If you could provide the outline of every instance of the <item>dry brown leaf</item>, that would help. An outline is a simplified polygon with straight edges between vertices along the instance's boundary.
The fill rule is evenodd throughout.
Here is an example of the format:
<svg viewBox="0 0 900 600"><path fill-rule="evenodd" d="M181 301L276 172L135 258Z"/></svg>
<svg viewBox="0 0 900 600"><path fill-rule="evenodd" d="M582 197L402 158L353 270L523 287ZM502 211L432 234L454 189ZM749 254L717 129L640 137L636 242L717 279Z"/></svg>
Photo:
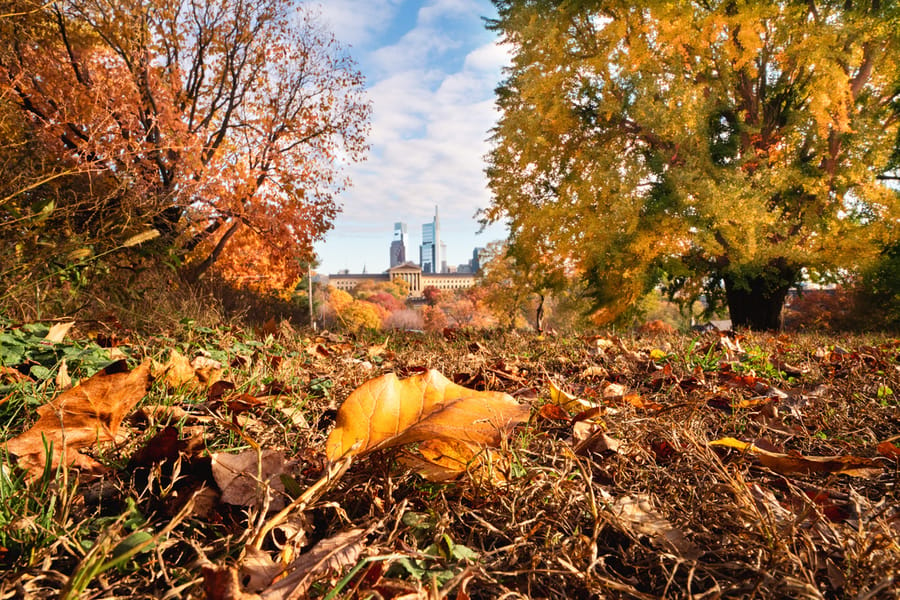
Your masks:
<svg viewBox="0 0 900 600"><path fill-rule="evenodd" d="M612 511L622 525L637 535L647 536L656 547L692 561L698 558L701 553L697 547L687 539L682 531L676 528L653 508L649 496L641 494L636 497L626 495L615 498L606 492L601 490L603 497L611 506Z"/></svg>
<svg viewBox="0 0 900 600"><path fill-rule="evenodd" d="M326 441L326 457L333 463L342 457L439 437L492 445L499 443L502 432L528 419L530 409L519 404L507 393L471 390L455 384L434 369L402 380L392 373L366 382L351 394L338 409L335 427Z"/></svg>
<svg viewBox="0 0 900 600"><path fill-rule="evenodd" d="M165 424L182 422L187 423L208 423L213 421L214 417L206 415L200 415L189 412L182 407L171 405L143 405L135 414L147 420L149 424L153 425L157 423L161 423Z"/></svg>
<svg viewBox="0 0 900 600"><path fill-rule="evenodd" d="M890 459L896 460L900 460L900 448L889 441L885 441L877 444L877 450L879 454Z"/></svg>
<svg viewBox="0 0 900 600"><path fill-rule="evenodd" d="M120 372L124 367L124 363L115 363L75 387L63 392L52 401L38 408L39 419L30 429L6 443L8 451L18 457L19 463L32 477L40 474L45 465L44 438L47 444L53 443L51 467L55 468L60 462L64 451L66 455L66 464L94 470L98 467L97 463L76 451L81 448L92 447L102 442L113 441L123 419L144 395L149 384L149 364L145 362L131 372Z"/></svg>
<svg viewBox="0 0 900 600"><path fill-rule="evenodd" d="M608 451L618 453L621 446L622 442L610 436L606 432L606 427L604 423L598 423L587 421L578 421L573 426L573 432L572 439L574 446L574 452L579 455L584 454L589 451L598 452Z"/></svg>
<svg viewBox="0 0 900 600"><path fill-rule="evenodd" d="M259 592L268 588L276 578L284 572L286 565L276 562L269 553L248 544L245 547L239 570L240 574L240 580L244 582L245 589L250 592Z"/></svg>
<svg viewBox="0 0 900 600"><path fill-rule="evenodd" d="M409 467L430 481L439 482L453 480L468 472L476 480L483 483L501 484L507 481L500 464L502 459L490 451L469 443L458 440L438 438L424 441L417 447L417 454L409 452L400 457L400 462Z"/></svg>
<svg viewBox="0 0 900 600"><path fill-rule="evenodd" d="M153 373L154 378L164 380L169 388L174 389L182 387L195 390L208 388L221 379L223 369L221 363L205 356L197 356L192 361L173 348L170 353L169 359L164 365L154 364Z"/></svg>
<svg viewBox="0 0 900 600"><path fill-rule="evenodd" d="M354 528L340 533L330 538L322 540L290 564L287 569L288 574L260 594L264 600L285 600L289 598L301 598L316 579L333 570L338 571L356 564L365 547L364 542L371 529Z"/></svg>
<svg viewBox="0 0 900 600"><path fill-rule="evenodd" d="M842 474L859 477L871 477L880 474L883 468L878 462L863 457L849 456L809 457L796 454L787 454L766 450L755 444L741 441L731 437L726 437L709 443L709 445L729 447L753 454L763 465L781 474L804 473L831 473Z"/></svg>
<svg viewBox="0 0 900 600"><path fill-rule="evenodd" d="M222 376L223 368L221 363L208 357L200 355L194 358L190 364L196 378L203 387L208 387L220 380Z"/></svg>
<svg viewBox="0 0 900 600"><path fill-rule="evenodd" d="M283 451L267 449L260 452L250 449L239 454L215 453L211 455L213 476L222 494L222 501L229 504L245 506L261 506L268 499L270 510L278 510L284 507L284 486L279 476L287 471Z"/></svg>
<svg viewBox="0 0 900 600"><path fill-rule="evenodd" d="M56 323L50 327L48 334L45 336L44 340L53 343L61 343L69 331L74 326L74 321L67 322Z"/></svg>
<svg viewBox="0 0 900 600"><path fill-rule="evenodd" d="M66 360L64 357L60 364L55 381L56 389L63 390L71 388L73 383L71 378L68 373L68 369Z"/></svg>
<svg viewBox="0 0 900 600"><path fill-rule="evenodd" d="M597 365L593 365L584 369L581 374L581 378L602 378L608 376L608 371L604 367Z"/></svg>
<svg viewBox="0 0 900 600"><path fill-rule="evenodd" d="M154 377L164 379L169 388L176 388L187 385L196 385L194 370L190 363L189 359L176 350L172 349L167 363L154 369Z"/></svg>
<svg viewBox="0 0 900 600"><path fill-rule="evenodd" d="M202 565L203 584L206 600L260 600L260 596L256 594L249 594L242 591L239 579L238 570L232 566L224 566L218 567L211 564Z"/></svg>
<svg viewBox="0 0 900 600"><path fill-rule="evenodd" d="M7 382L16 384L21 382L30 381L34 381L31 377L22 373L16 369L11 367L0 366L0 382Z"/></svg>
<svg viewBox="0 0 900 600"><path fill-rule="evenodd" d="M603 389L602 394L603 398L607 399L610 398L623 397L627 392L627 388L625 385L617 383L610 383Z"/></svg>

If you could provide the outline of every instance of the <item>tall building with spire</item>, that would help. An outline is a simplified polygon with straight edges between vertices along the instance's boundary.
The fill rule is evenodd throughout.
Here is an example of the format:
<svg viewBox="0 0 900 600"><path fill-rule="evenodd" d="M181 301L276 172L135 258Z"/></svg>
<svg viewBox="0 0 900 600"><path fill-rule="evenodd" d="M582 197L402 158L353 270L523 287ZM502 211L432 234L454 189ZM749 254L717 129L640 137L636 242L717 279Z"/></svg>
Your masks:
<svg viewBox="0 0 900 600"><path fill-rule="evenodd" d="M426 223L422 225L422 243L420 247L420 266L424 273L439 273L444 270L443 257L443 249L440 237L440 227L438 209L436 205L434 220L430 223Z"/></svg>
<svg viewBox="0 0 900 600"><path fill-rule="evenodd" d="M407 262L408 246L407 224L402 222L396 222L394 225L393 239L390 248L390 260L389 264L391 268Z"/></svg>

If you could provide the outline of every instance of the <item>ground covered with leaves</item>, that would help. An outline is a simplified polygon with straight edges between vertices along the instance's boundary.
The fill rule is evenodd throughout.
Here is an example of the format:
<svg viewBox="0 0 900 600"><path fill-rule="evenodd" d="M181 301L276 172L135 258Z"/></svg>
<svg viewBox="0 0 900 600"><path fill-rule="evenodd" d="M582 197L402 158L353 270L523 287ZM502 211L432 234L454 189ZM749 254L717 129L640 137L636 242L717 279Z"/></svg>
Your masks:
<svg viewBox="0 0 900 600"><path fill-rule="evenodd" d="M900 565L900 447L900 342L890 338L706 333L568 337L453 331L438 335L408 333L373 339L294 331L285 325L254 332L191 325L168 336L142 337L98 323L7 325L0 330L0 598L407 598L767 598L896 598Z"/></svg>

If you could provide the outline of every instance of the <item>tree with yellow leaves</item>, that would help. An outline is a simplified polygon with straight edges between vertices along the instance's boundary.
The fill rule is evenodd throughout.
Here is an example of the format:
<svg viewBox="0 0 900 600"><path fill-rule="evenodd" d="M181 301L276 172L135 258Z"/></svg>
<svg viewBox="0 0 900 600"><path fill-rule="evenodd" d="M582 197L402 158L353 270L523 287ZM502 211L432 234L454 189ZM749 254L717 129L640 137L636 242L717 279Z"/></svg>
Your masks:
<svg viewBox="0 0 900 600"><path fill-rule="evenodd" d="M488 222L508 221L513 239L550 249L559 258L573 261L607 320L617 319L645 293L663 281L674 290L727 304L734 325L773 330L788 289L809 273L830 274L859 271L897 236L898 194L884 183L898 139L900 115L900 7L894 2L734 0L708 2L495 0L499 16L490 25L512 49L513 59L496 99L502 115L494 131L488 171L494 201L484 216Z"/></svg>

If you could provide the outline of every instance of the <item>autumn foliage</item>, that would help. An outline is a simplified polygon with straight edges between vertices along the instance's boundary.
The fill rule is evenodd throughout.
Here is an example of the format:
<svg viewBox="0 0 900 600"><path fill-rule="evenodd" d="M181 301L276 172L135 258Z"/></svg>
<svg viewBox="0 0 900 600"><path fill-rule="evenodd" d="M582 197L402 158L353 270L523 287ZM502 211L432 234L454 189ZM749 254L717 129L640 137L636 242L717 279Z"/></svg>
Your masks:
<svg viewBox="0 0 900 600"><path fill-rule="evenodd" d="M812 272L828 275L863 272L895 239L900 200L896 189L898 145L897 81L900 74L900 13L895 2L635 2L545 3L522 0L497 0L498 16L490 25L511 48L512 60L496 97L501 116L494 131L487 172L493 197L485 219L510 224L510 242L537 256L550 252L560 262L571 261L604 322L620 321L655 286L728 307L734 325L776 330L786 292Z"/></svg>
<svg viewBox="0 0 900 600"><path fill-rule="evenodd" d="M134 264L134 235L159 238L140 252L173 260L193 279L213 270L232 282L263 290L290 290L298 282L301 266L338 212L335 196L347 184L340 165L363 157L370 108L362 95L362 78L344 49L320 24L311 9L280 0L247 3L239 0L198 1L71 0L50 4L19 0L7 4L0 26L0 168L3 172L0 235L3 240L3 278L45 268L44 257L61 269L80 270L112 254Z"/></svg>

